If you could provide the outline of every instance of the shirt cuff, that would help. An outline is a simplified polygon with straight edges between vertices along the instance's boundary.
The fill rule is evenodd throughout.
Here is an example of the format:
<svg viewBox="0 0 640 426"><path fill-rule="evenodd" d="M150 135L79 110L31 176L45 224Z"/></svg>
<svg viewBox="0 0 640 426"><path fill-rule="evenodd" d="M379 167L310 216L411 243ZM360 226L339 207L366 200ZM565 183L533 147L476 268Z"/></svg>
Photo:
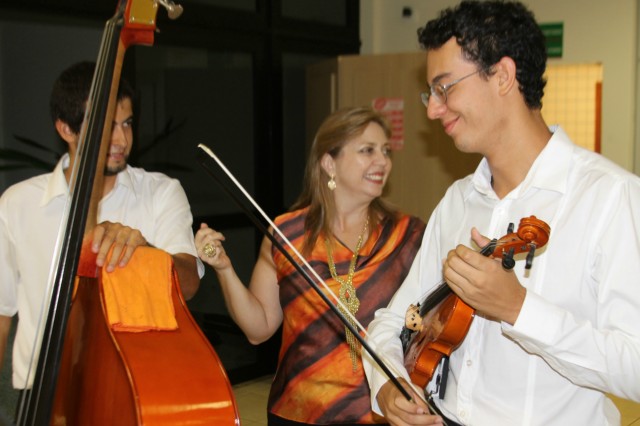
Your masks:
<svg viewBox="0 0 640 426"><path fill-rule="evenodd" d="M557 329L557 324L562 321L563 311L557 307L547 302L545 299L531 291L527 291L524 302L518 317L513 326L503 321L502 328L505 333L515 338L538 342L539 344L546 345L552 344L555 340L555 332Z"/></svg>

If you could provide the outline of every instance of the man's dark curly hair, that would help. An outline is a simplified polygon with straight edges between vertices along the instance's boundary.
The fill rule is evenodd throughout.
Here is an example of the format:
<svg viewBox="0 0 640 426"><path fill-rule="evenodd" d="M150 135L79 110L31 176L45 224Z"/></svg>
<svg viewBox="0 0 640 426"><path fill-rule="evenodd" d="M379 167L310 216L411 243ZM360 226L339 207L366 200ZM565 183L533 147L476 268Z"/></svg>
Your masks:
<svg viewBox="0 0 640 426"><path fill-rule="evenodd" d="M62 72L54 83L50 99L50 111L51 117L54 123L59 119L68 125L75 134L79 134L84 117L86 104L89 94L93 78L94 71L96 66L94 62L84 61L73 64ZM121 77L117 98L118 101L128 98L133 101L134 92L130 85Z"/></svg>
<svg viewBox="0 0 640 426"><path fill-rule="evenodd" d="M438 49L454 36L466 59L475 63L485 76L491 74L490 67L506 56L514 60L517 68L516 77L527 106L531 109L540 109L546 81L543 77L545 70L547 58L544 35L536 22L532 12L519 2L493 0L489 1L463 1L456 7L443 10L438 18L430 21L417 31L420 45L427 50Z"/></svg>

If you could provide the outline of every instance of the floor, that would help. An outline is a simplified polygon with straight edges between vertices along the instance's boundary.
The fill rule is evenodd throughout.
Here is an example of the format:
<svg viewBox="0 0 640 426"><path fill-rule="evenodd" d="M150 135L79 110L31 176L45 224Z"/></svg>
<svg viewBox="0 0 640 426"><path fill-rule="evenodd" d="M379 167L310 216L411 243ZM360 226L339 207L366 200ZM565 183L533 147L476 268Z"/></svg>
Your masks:
<svg viewBox="0 0 640 426"><path fill-rule="evenodd" d="M267 426L267 418L266 409L269 390L271 383L271 376L265 376L250 381L238 384L233 387L234 394L237 402L242 426Z"/></svg>
<svg viewBox="0 0 640 426"><path fill-rule="evenodd" d="M625 400L614 397L611 397L616 404L621 413L622 417L621 425L624 426L640 426L640 404Z"/></svg>
<svg viewBox="0 0 640 426"><path fill-rule="evenodd" d="M260 378L239 384L234 386L234 394L236 398L242 426L266 426L266 408L267 398L271 381L271 376L266 376ZM640 426L640 404L612 397L622 414L621 426Z"/></svg>
<svg viewBox="0 0 640 426"><path fill-rule="evenodd" d="M234 393L238 406L242 426L266 426L266 408L269 389L271 382L271 376L265 376L259 378L238 384L233 387ZM640 426L640 404L612 397L622 414L621 426ZM6 393L0 392L0 400L4 403L8 403ZM0 410L0 425L8 424L3 421L4 416L2 408Z"/></svg>

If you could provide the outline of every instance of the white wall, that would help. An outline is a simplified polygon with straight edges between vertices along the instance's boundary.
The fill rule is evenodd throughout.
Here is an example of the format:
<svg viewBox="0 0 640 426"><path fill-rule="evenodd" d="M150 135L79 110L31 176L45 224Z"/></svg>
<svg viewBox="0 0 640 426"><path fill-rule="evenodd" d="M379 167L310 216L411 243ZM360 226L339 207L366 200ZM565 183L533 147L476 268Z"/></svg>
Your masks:
<svg viewBox="0 0 640 426"><path fill-rule="evenodd" d="M629 170L633 170L636 153L640 148L634 149L635 140L637 57L637 34L638 0L524 0L536 16L539 23L564 22L563 58L549 60L559 63L602 62L603 68L602 154ZM419 49L416 33L417 28L436 16L441 9L457 4L457 0L361 0L361 33L363 54L407 52ZM414 11L411 18L402 18L402 7L409 7ZM637 164L635 171L640 172Z"/></svg>

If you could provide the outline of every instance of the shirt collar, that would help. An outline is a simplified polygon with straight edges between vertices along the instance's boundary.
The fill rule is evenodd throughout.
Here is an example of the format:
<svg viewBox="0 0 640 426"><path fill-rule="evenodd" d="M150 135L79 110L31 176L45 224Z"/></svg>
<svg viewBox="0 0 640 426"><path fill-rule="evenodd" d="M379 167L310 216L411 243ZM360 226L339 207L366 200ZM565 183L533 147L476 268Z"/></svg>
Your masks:
<svg viewBox="0 0 640 426"><path fill-rule="evenodd" d="M572 153L574 146L570 139L561 127L557 126L553 126L549 128L552 132L552 136L545 147L535 160L525 179L520 186L522 193L531 187L535 188L563 193L567 192L567 181L571 166Z"/></svg>
<svg viewBox="0 0 640 426"><path fill-rule="evenodd" d="M569 173L573 144L561 127L553 125L550 129L552 133L552 137L533 163L525 178L507 197L516 198L523 194L530 188L554 191L561 193L566 192L567 180ZM492 176L487 160L483 157L472 178L472 188L481 194L497 198L491 184Z"/></svg>
<svg viewBox="0 0 640 426"><path fill-rule="evenodd" d="M492 187L492 174L485 156L483 157L473 175L472 180L472 185L470 189L473 188L481 194L496 197Z"/></svg>
<svg viewBox="0 0 640 426"><path fill-rule="evenodd" d="M69 187L64 173L69 166L70 161L69 154L65 153L60 159L52 173L41 201L41 206L45 206L54 199L60 197L65 197L69 195ZM125 169L116 176L116 182L113 189L120 185L129 189L136 197L137 195L130 172L130 167L128 164Z"/></svg>
<svg viewBox="0 0 640 426"><path fill-rule="evenodd" d="M128 189L137 197L136 189L131 173L131 166L127 165L124 170L117 174L116 178L116 182L112 191L114 191L118 186L122 186Z"/></svg>
<svg viewBox="0 0 640 426"><path fill-rule="evenodd" d="M52 173L42 197L41 206L44 206L50 203L55 198L66 196L69 194L69 188L64 172L69 166L69 156L68 153L62 156L58 162Z"/></svg>

